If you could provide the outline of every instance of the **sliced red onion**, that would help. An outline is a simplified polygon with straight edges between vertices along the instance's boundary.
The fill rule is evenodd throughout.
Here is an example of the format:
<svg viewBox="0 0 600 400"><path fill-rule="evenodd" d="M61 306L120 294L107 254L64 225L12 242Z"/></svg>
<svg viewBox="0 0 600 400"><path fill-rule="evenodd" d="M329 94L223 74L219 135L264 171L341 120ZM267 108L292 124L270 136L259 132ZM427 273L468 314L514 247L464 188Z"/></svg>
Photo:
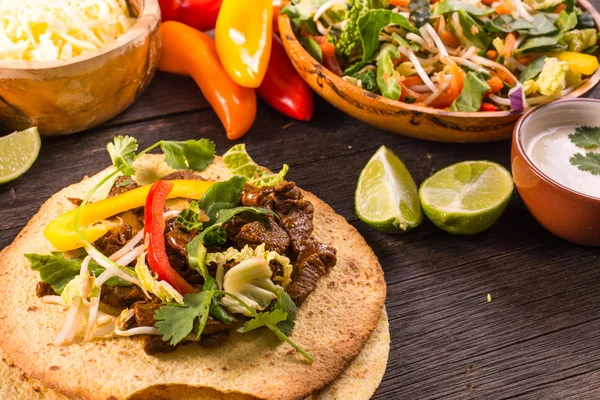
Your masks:
<svg viewBox="0 0 600 400"><path fill-rule="evenodd" d="M520 111L524 110L525 106L525 102L523 88L522 86L516 86L510 90L508 96L510 100L511 109L514 111Z"/></svg>

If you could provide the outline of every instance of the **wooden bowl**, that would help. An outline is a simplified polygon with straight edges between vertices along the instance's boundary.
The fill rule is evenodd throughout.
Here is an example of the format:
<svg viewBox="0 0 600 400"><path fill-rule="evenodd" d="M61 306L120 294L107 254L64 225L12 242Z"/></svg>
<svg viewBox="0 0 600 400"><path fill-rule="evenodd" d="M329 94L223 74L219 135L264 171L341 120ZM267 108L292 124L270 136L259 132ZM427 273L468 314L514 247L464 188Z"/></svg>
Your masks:
<svg viewBox="0 0 600 400"><path fill-rule="evenodd" d="M364 90L346 82L320 64L306 52L295 36L289 17L281 14L278 19L280 33L288 55L297 70L303 78L317 93L331 104L357 119L384 130L420 139L447 142L487 142L501 140L510 138L515 123L523 113L507 111L495 112L453 112L413 105L391 100ZM592 89L600 79L600 68L580 87L571 93L567 97L579 97ZM600 15L587 0L579 0L579 5L592 14L598 28L600 28ZM290 2L284 0L284 5Z"/></svg>
<svg viewBox="0 0 600 400"><path fill-rule="evenodd" d="M98 125L116 116L132 104L136 97L146 88L153 76L160 56L161 41L158 32L161 17L158 0L128 0L132 10L138 17L136 23L123 35L99 50L66 60L29 62L0 60L0 130L5 133L37 126L42 135L61 135L75 133Z"/></svg>
<svg viewBox="0 0 600 400"><path fill-rule="evenodd" d="M528 154L526 148L536 136L556 126L577 126L584 122L594 126L600 123L600 100L592 99L572 99L553 102L529 111L519 120L514 129L511 153L511 164L514 181L520 196L535 219L550 232L564 239L577 244L592 246L600 246L600 198L578 192L554 180L534 164Z"/></svg>

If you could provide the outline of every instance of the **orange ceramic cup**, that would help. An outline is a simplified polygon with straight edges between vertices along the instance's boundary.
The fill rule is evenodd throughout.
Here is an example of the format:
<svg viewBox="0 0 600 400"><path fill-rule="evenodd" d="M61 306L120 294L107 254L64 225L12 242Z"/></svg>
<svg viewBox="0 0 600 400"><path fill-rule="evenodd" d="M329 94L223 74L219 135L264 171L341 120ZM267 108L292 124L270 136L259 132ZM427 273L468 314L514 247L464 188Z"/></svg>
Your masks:
<svg viewBox="0 0 600 400"><path fill-rule="evenodd" d="M600 100L588 99L575 99L554 102L529 111L518 121L514 129L511 153L511 163L515 186L530 212L539 223L552 233L564 239L577 244L595 246L600 246L600 198L580 193L554 181L534 165L527 153L526 146L532 138L550 128L561 126L572 126L579 125L600 126Z"/></svg>

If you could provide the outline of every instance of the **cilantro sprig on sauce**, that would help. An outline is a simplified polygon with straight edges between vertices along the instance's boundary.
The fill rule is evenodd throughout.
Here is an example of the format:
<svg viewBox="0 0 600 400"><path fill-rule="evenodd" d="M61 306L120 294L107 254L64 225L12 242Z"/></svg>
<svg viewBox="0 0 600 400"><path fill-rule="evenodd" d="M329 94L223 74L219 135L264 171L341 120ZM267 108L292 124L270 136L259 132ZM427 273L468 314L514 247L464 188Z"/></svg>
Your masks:
<svg viewBox="0 0 600 400"><path fill-rule="evenodd" d="M574 133L569 135L569 139L578 147L586 150L586 153L575 153L570 159L570 163L575 166L580 170L589 172L595 175L600 175L600 153L593 151L599 149L600 149L600 127L577 127Z"/></svg>

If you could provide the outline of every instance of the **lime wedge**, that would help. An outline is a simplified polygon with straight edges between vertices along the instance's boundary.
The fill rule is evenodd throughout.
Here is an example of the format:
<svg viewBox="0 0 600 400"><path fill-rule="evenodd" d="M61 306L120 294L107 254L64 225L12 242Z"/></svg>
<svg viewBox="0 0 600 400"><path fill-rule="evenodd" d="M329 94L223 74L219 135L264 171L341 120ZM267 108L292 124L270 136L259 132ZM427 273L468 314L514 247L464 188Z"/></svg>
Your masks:
<svg viewBox="0 0 600 400"><path fill-rule="evenodd" d="M414 228L421 223L423 216L418 197L417 186L403 162L390 150L382 145L372 157L362 171L359 178L355 198L355 208L359 218L375 229L391 233L404 232Z"/></svg>
<svg viewBox="0 0 600 400"><path fill-rule="evenodd" d="M419 194L425 215L438 227L453 234L468 235L477 233L485 230L492 226L499 218L507 205L513 191L513 181L509 171L500 165L489 161L467 161L452 165L439 171L424 181L419 190Z"/></svg>
<svg viewBox="0 0 600 400"><path fill-rule="evenodd" d="M23 131L13 133L0 138L0 184L6 183L17 178L26 172L31 166L37 158L41 147L41 140L37 128L33 127Z"/></svg>

